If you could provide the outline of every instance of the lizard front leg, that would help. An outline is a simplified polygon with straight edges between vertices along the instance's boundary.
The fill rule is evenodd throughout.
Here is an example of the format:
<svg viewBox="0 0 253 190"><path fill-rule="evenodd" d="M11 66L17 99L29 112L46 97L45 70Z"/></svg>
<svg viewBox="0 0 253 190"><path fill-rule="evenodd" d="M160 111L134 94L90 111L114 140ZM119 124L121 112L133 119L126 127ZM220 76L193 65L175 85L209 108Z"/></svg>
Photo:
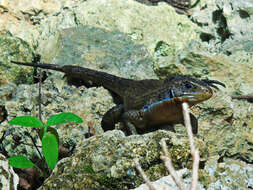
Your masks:
<svg viewBox="0 0 253 190"><path fill-rule="evenodd" d="M198 132L198 121L196 117L191 113L190 112L190 117L192 129L193 134L197 134Z"/></svg>
<svg viewBox="0 0 253 190"><path fill-rule="evenodd" d="M112 130L115 129L115 124L119 122L121 119L122 115L124 111L124 107L121 103L120 105L117 105L113 107L105 113L102 119L101 125L104 131Z"/></svg>
<svg viewBox="0 0 253 190"><path fill-rule="evenodd" d="M129 134L132 135L138 134L136 128L137 127L139 129L144 129L147 125L148 121L147 120L144 116L144 111L142 110L130 110L125 112L124 112L122 116L123 123L124 123L126 127Z"/></svg>
<svg viewBox="0 0 253 190"><path fill-rule="evenodd" d="M190 114L190 120L193 134L197 134L198 132L198 121L196 117L191 113ZM184 125L184 121L182 117L182 122L180 123Z"/></svg>
<svg viewBox="0 0 253 190"><path fill-rule="evenodd" d="M115 124L121 121L122 121L124 125L126 128L127 132L129 135L138 134L135 127L137 126L139 128L143 128L146 126L146 122L143 118L143 111L141 110L130 110L126 112L124 112L124 106L121 104L113 107L104 114L106 115L103 116L101 124L104 131L112 130L115 129Z"/></svg>

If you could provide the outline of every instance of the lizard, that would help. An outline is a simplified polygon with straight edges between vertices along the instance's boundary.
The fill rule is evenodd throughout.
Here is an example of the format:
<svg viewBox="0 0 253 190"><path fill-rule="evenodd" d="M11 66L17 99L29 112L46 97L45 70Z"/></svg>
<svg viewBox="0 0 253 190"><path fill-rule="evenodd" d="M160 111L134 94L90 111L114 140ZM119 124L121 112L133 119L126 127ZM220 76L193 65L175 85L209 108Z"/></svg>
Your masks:
<svg viewBox="0 0 253 190"><path fill-rule="evenodd" d="M218 89L217 85L225 86L223 83L216 80L200 79L185 75L172 75L164 79L151 79L137 80L124 78L109 74L109 73L98 71L83 67L71 65L62 65L39 63L17 62L12 60L12 63L20 65L36 67L63 72L67 78L68 83L77 85L96 86L102 86L110 92L116 105L107 111L102 118L101 125L104 131L113 130L116 123L121 122L129 134L143 133L146 131L151 131L165 126L179 123L183 123L183 117L181 104L187 101L190 107L211 98L213 94L213 88ZM193 114L190 114L193 134L197 134L198 130L198 122L196 118Z"/></svg>
<svg viewBox="0 0 253 190"><path fill-rule="evenodd" d="M164 2L172 6L178 14L192 15L190 14L192 14L190 10L198 4L200 0L195 0L197 1L193 4L192 5L191 0L135 0L143 4L154 6L158 5L159 2Z"/></svg>

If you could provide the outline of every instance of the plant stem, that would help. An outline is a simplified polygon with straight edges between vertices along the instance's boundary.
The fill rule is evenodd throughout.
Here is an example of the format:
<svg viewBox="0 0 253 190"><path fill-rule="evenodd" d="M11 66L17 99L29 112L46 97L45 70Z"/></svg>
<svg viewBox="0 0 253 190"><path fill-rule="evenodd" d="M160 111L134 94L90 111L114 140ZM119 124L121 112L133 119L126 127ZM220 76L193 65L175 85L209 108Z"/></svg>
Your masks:
<svg viewBox="0 0 253 190"><path fill-rule="evenodd" d="M39 93L38 97L39 103L39 118L42 122L42 118L41 103L41 89L42 77L42 73L40 69L39 74Z"/></svg>
<svg viewBox="0 0 253 190"><path fill-rule="evenodd" d="M44 160L43 155L42 157L41 153L38 148L34 139L28 132L27 135L31 138L32 142L36 149L39 154L40 158L43 160Z"/></svg>

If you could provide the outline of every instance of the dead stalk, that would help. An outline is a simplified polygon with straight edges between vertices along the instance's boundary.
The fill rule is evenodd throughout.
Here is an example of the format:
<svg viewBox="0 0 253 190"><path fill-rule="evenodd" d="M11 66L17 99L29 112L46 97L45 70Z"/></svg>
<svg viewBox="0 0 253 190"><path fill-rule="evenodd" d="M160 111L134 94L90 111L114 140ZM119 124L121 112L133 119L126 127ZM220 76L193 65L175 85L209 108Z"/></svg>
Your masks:
<svg viewBox="0 0 253 190"><path fill-rule="evenodd" d="M172 162L169 155L167 150L167 146L165 140L166 139L162 139L161 141L162 147L164 154L164 156L161 156L161 158L163 161L166 167L170 173L170 174L172 177L172 178L176 184L179 188L181 190L186 190L186 187L184 183L180 177L179 177L174 168L172 164Z"/></svg>
<svg viewBox="0 0 253 190"><path fill-rule="evenodd" d="M191 186L190 190L197 190L198 178L198 173L200 156L199 155L199 150L195 148L194 141L191 124L190 120L189 107L188 103L183 103L182 106L183 109L184 123L186 127L189 140L191 153L193 159L192 180ZM186 190L186 185L183 181L178 175L172 164L172 162L168 152L167 147L165 140L166 139L161 139L161 144L164 154L161 158L162 159L172 178L180 190ZM137 169L140 173L145 182L149 188L151 190L155 190L154 186L151 183L151 182L147 176L142 169L138 161L138 159L134 159L135 164Z"/></svg>
<svg viewBox="0 0 253 190"><path fill-rule="evenodd" d="M184 123L186 127L189 140L190 144L191 153L193 160L192 178L191 188L189 189L193 190L196 190L197 188L198 178L199 160L200 160L199 153L198 149L195 148L193 136L191 124L190 120L189 107L188 102L187 104L186 102L182 104L184 120Z"/></svg>

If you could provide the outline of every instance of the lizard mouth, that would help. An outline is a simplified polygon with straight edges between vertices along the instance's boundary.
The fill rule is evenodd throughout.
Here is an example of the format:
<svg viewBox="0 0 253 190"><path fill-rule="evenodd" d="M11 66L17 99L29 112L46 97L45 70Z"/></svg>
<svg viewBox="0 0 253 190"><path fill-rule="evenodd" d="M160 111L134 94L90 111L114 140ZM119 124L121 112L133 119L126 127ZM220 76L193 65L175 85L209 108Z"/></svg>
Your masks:
<svg viewBox="0 0 253 190"><path fill-rule="evenodd" d="M185 93L178 97L179 100L183 102L187 102L192 105L203 101L208 99L212 97L213 93L212 89L210 87L210 89L202 91L202 92L189 93Z"/></svg>

